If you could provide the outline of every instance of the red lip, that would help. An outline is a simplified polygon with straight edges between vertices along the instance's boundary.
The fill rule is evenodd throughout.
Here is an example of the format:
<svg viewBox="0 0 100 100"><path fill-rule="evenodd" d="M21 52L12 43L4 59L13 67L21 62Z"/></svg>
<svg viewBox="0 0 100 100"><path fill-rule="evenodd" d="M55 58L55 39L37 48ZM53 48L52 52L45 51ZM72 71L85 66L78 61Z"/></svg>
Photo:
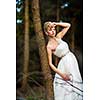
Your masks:
<svg viewBox="0 0 100 100"><path fill-rule="evenodd" d="M52 35L55 33L53 32L48 33L51 35Z"/></svg>

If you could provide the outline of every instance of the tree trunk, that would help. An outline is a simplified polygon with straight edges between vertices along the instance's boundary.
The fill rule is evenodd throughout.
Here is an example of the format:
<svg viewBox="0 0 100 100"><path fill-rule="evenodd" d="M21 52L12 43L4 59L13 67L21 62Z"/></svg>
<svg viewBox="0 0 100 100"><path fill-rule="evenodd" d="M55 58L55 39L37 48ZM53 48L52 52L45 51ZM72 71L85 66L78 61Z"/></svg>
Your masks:
<svg viewBox="0 0 100 100"><path fill-rule="evenodd" d="M60 11L59 0L57 0L57 22L61 21L60 20ZM57 26L57 32L59 32L59 26Z"/></svg>
<svg viewBox="0 0 100 100"><path fill-rule="evenodd" d="M75 27L76 29L75 25L76 26L75 22L76 24L75 20L76 21L75 17L71 19L73 20L71 21L72 25L72 29L71 33L72 35L71 47L74 52L75 46Z"/></svg>
<svg viewBox="0 0 100 100"><path fill-rule="evenodd" d="M32 5L33 17L34 27L36 35L38 45L39 49L39 53L41 62L41 65L44 77L45 82L46 96L46 100L53 100L53 90L52 79L52 75L51 75L49 66L47 58L47 54L46 50L45 41L42 30L40 17L39 8L39 0L33 0L32 4L34 5Z"/></svg>
<svg viewBox="0 0 100 100"><path fill-rule="evenodd" d="M25 29L24 42L24 61L23 74L22 88L22 89L26 89L25 88L27 84L28 76L27 78L28 73L29 59L29 3L28 5L29 1L27 0L25 0Z"/></svg>

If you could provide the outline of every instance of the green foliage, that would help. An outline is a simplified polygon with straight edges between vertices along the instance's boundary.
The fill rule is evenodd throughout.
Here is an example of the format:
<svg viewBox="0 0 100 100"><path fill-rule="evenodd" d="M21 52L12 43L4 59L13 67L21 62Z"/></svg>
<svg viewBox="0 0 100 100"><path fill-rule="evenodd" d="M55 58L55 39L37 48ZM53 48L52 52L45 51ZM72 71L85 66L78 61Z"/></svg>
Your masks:
<svg viewBox="0 0 100 100"><path fill-rule="evenodd" d="M26 97L26 100L47 100L45 98L46 92L42 89L44 88L42 88L38 86L39 87L35 87L31 90L33 91L33 95L30 95Z"/></svg>
<svg viewBox="0 0 100 100"><path fill-rule="evenodd" d="M32 98L34 97L30 96L29 97L28 96L26 100L37 100Z"/></svg>

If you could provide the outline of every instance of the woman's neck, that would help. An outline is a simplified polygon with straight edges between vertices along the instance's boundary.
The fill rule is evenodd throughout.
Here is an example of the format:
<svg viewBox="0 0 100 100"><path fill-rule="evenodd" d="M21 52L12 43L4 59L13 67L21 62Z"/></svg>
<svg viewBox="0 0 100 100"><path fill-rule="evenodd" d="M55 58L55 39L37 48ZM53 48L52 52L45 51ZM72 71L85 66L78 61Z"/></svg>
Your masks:
<svg viewBox="0 0 100 100"><path fill-rule="evenodd" d="M49 41L56 40L56 39L55 35L54 37L48 37L49 39Z"/></svg>

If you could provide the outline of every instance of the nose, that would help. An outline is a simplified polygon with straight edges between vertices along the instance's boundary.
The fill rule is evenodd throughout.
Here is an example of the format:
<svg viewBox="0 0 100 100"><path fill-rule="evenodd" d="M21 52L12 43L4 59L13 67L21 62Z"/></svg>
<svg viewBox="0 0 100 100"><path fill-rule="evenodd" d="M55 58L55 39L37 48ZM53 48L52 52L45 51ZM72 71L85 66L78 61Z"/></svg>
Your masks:
<svg viewBox="0 0 100 100"><path fill-rule="evenodd" d="M51 31L53 32L52 33L54 34L55 33L55 29Z"/></svg>

